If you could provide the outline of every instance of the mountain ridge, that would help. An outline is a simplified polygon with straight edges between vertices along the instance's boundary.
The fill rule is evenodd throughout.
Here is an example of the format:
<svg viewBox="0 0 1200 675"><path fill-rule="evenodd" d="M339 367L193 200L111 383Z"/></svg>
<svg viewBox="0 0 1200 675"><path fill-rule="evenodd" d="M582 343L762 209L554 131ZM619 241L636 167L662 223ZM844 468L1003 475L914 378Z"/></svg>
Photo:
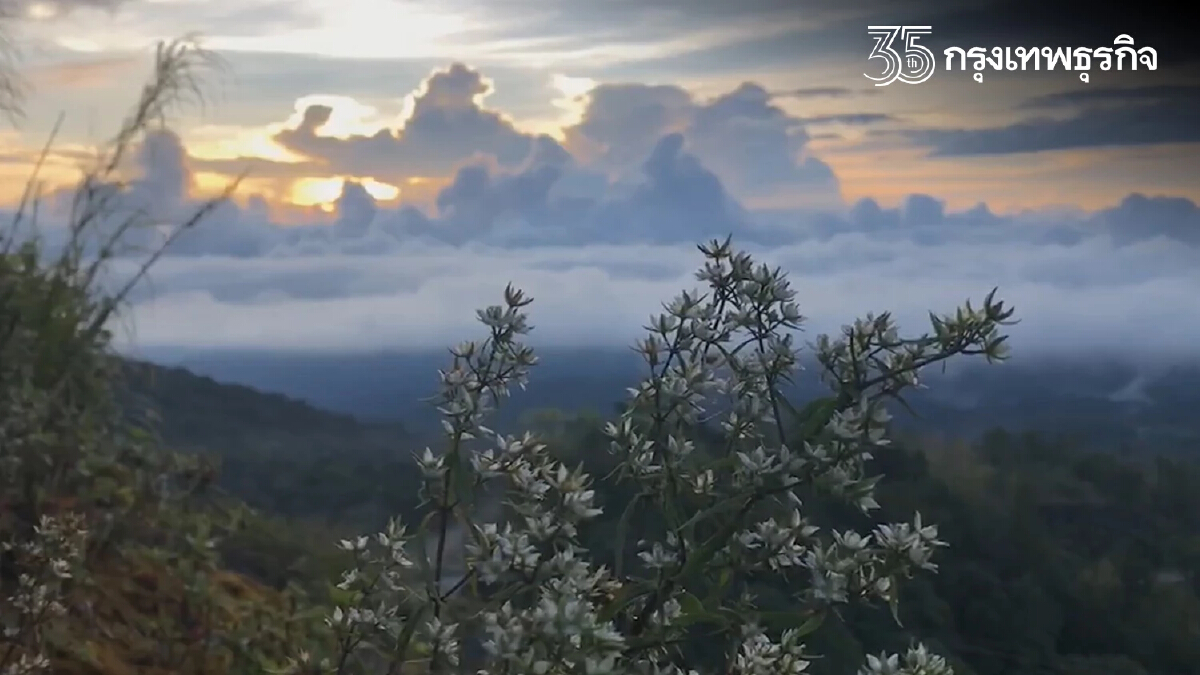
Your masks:
<svg viewBox="0 0 1200 675"><path fill-rule="evenodd" d="M1027 359L991 366L983 365L947 370L933 369L924 377L929 387L908 399L917 417L897 409L896 424L909 429L975 437L999 425L1019 431L1051 431L1085 436L1112 447L1157 439L1184 440L1200 449L1200 423L1189 412L1200 406L1200 366L1148 367L1106 359ZM157 359L226 381L248 384L303 400L318 408L346 414L371 422L396 422L418 437L437 431L435 411L423 400L437 391L437 368L446 366L447 356L442 350L336 355L313 355L261 352L200 352L153 355ZM638 355L627 349L540 349L541 362L532 372L529 391L515 391L495 418L498 428L512 429L532 410L551 408L572 412L609 413L644 371ZM826 393L813 367L807 368L788 393L800 400Z"/></svg>

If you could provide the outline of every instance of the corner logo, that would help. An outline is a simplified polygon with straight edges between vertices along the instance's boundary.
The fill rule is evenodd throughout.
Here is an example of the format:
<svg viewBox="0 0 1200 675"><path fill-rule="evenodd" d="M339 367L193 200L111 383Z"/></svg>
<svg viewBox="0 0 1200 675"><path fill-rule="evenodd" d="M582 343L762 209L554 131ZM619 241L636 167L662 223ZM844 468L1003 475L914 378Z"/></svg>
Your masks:
<svg viewBox="0 0 1200 675"><path fill-rule="evenodd" d="M881 59L884 64L883 74L878 77L863 73L867 78L876 82L875 86L885 86L896 81L912 84L917 84L927 81L933 74L936 67L936 56L927 48L917 42L920 37L931 33L931 26L868 26L868 34L874 37L875 43L868 60Z"/></svg>
<svg viewBox="0 0 1200 675"><path fill-rule="evenodd" d="M1081 82L1089 84L1093 62L1103 71L1145 68L1152 71L1158 68L1157 51L1151 47L1134 48L1134 40L1129 34L1120 34L1113 40L1113 46L1068 48L1064 47L973 47L969 49L953 46L943 50L946 72L973 70L972 79L977 83L983 83L985 71L1012 71L1041 70L1043 61L1047 70L1076 71ZM882 60L883 72L879 77L863 73L879 87L898 81L909 84L919 84L931 78L936 68L936 58L933 52L918 42L919 38L931 33L931 26L868 26L868 33L876 41L867 61Z"/></svg>

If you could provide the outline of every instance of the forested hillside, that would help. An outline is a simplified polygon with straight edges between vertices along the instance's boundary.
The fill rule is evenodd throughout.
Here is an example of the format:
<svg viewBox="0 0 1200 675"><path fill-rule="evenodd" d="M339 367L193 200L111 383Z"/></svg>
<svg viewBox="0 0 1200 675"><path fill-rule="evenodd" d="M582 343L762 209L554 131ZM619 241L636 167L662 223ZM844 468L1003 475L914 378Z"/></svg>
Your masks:
<svg viewBox="0 0 1200 675"><path fill-rule="evenodd" d="M415 442L399 424L368 424L347 415L323 411L283 395L266 393L242 386L219 383L178 368L166 368L147 363L125 361L120 377L126 408L132 419L155 430L169 447L197 453L220 463L220 485L255 507L274 514L324 521L382 523L390 513L415 508L417 483L410 468Z"/></svg>

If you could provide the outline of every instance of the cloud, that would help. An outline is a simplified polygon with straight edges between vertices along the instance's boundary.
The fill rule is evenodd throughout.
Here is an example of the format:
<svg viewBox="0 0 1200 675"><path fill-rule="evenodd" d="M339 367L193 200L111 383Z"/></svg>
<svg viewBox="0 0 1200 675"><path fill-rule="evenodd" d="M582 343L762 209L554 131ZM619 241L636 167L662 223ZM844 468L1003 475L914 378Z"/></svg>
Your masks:
<svg viewBox="0 0 1200 675"><path fill-rule="evenodd" d="M1178 102L1186 101L1194 104L1200 101L1200 86L1184 85L1155 85L1149 86L1090 88L1061 92L1034 97L1023 102L1017 107L1024 109L1055 108L1085 106L1091 104L1124 104Z"/></svg>
<svg viewBox="0 0 1200 675"><path fill-rule="evenodd" d="M720 180L694 156L685 151L685 141L679 133L661 137L642 164L640 182L617 186L579 166L556 145L547 145L524 170L507 173L497 172L483 164L465 165L436 197L437 214L432 216L409 207L372 213L370 226L404 240L416 237L460 246L476 240L509 245L541 245L570 243L678 241L723 234L743 227L743 208L727 194ZM339 219L350 217L339 203Z"/></svg>
<svg viewBox="0 0 1200 675"><path fill-rule="evenodd" d="M176 211L186 202L192 187L192 174L187 162L187 151L178 135L168 130L159 130L148 134L139 148L138 161L141 176L133 183L133 189L147 200L156 220L168 220L174 217Z"/></svg>
<svg viewBox="0 0 1200 675"><path fill-rule="evenodd" d="M1193 353L1200 326L1193 310L1200 281L1200 210L1190 199L1132 194L1113 207L1094 212L1037 211L1000 215L983 203L966 210L951 210L937 194L911 194L895 209L868 198L843 205L835 172L810 151L807 124L885 121L866 111L799 117L780 108L768 88L749 82L705 101L674 85L602 84L588 94L582 118L559 140L522 131L482 103L491 88L481 72L459 65L433 74L412 98L409 115L375 134L336 129L335 109L310 105L280 139L327 175L347 176L331 211L286 226L262 198L222 205L202 226L185 234L134 299L132 345L344 351L437 346L476 334L472 309L495 301L506 280L534 294L535 339L544 344L626 344L663 299L695 284L696 242L729 234L764 260L790 269L815 331L830 330L865 310L893 310L906 326L923 326L926 309L944 310L998 286L1026 322L1013 330L1016 349L1063 350L1083 346ZM199 206L194 191L200 167L173 133L152 133L136 156L140 171L123 198L162 220L182 217ZM445 178L428 208L372 198L366 176L432 175ZM1081 109L1072 119L1177 104L1167 96L1109 94L1042 102ZM754 199L774 191L794 192L802 198L786 208L763 209ZM121 259L118 272L130 273L137 260ZM961 138L946 147L977 149Z"/></svg>
<svg viewBox="0 0 1200 675"><path fill-rule="evenodd" d="M234 37L262 36L280 30L311 28L318 25L321 17L310 4L278 0L206 0L202 2L167 3L132 0L14 0L9 10L10 14L32 21L23 27L32 33L27 37L56 37L71 36L69 40L49 40L53 44L87 44L116 51L188 32L209 36ZM104 12L99 22L96 12Z"/></svg>
<svg viewBox="0 0 1200 675"><path fill-rule="evenodd" d="M139 303L134 310L135 344L144 347L264 348L282 350L346 352L438 346L479 334L471 310L498 301L500 288L509 280L533 294L534 341L544 345L627 345L661 301L697 284L690 274L700 261L692 243L601 244L520 248L479 245L455 248L414 241L369 255L278 256L251 260L223 256L169 257L154 271L155 298ZM1024 323L1013 328L1014 348L1021 352L1097 348L1194 354L1195 337L1200 331L1194 311L1195 292L1200 285L1196 251L1161 237L1123 246L1098 233L1073 242L1030 245L1027 237L992 233L992 240L962 237L931 245L903 237L848 231L782 245L748 247L764 261L782 265L792 276L812 333L833 330L857 314L892 309L903 325L919 330L928 309L948 310L967 297L979 298L997 284L1004 299L1014 302ZM1036 230L1036 222L1016 226Z"/></svg>
<svg viewBox="0 0 1200 675"><path fill-rule="evenodd" d="M13 0L5 10L8 15L29 18L36 20L49 20L66 15L80 9L100 9L113 11L125 4L129 0Z"/></svg>
<svg viewBox="0 0 1200 675"><path fill-rule="evenodd" d="M328 105L312 105L303 110L299 125L276 133L274 140L288 150L322 163L331 173L381 177L446 175L464 161L480 155L491 157L504 166L515 166L526 160L537 142L545 143L553 140L519 132L505 116L483 107L483 101L492 91L492 85L479 72L459 63L431 75L412 96L412 111L396 128L382 128L370 136L356 133L341 137L322 134L335 110Z"/></svg>
<svg viewBox="0 0 1200 675"><path fill-rule="evenodd" d="M1200 129L1191 120L1196 101L1176 98L1164 100L1158 99L1113 107L1088 107L1070 118L1040 117L998 127L970 129L916 129L897 132L918 144L931 147L931 156L940 157L999 155L1074 149L1200 142Z"/></svg>
<svg viewBox="0 0 1200 675"><path fill-rule="evenodd" d="M619 184L581 164L560 145L547 137L533 140L524 165L508 170L493 161L477 160L459 168L445 186L438 191L431 211L403 203L378 204L361 180L345 179L331 215L306 224L285 226L273 223L271 210L260 196L242 205L225 201L202 227L184 233L171 251L176 256L227 255L231 256L306 255L334 252L379 252L416 240L460 246L475 242L514 245L544 245L558 243L684 241L746 229L745 209L727 192L720 179L693 154L682 135L674 132L657 139L644 157L635 180L630 174ZM111 228L136 211L154 223L182 222L204 204L191 193L193 178L192 162L178 136L169 130L149 133L135 155L138 175L112 205ZM49 212L61 218L70 210L69 193L61 190L52 201L58 206ZM156 230L140 230L134 235L140 247L152 246L159 236Z"/></svg>
<svg viewBox="0 0 1200 675"><path fill-rule="evenodd" d="M876 95L882 93L877 89L852 89L844 87L806 87L774 92L774 97L802 99L825 98L846 98L861 95Z"/></svg>
<svg viewBox="0 0 1200 675"><path fill-rule="evenodd" d="M663 135L686 127L695 107L692 96L683 88L671 85L652 85L636 83L605 83L589 91L586 107L580 122L564 130L568 146L578 152L594 152L599 154L602 165L621 170L644 159L645 149Z"/></svg>
<svg viewBox="0 0 1200 675"><path fill-rule="evenodd" d="M740 228L740 206L728 196L720 179L693 155L684 151L684 135L677 133L664 136L654 147L643 168L646 179L627 199L610 201L602 206L595 220L596 234L603 240L612 240L609 234L623 231L641 241L678 241L690 238L710 238Z"/></svg>
<svg viewBox="0 0 1200 675"><path fill-rule="evenodd" d="M676 86L630 84L600 85L589 94L589 103L579 124L565 130L569 148L599 149L601 165L621 171L634 161L639 161L650 141L668 133L680 133L696 157L721 178L728 190L742 200L775 194L785 186L797 200L807 200L810 205L828 207L840 202L838 182L829 166L805 150L809 139L802 122L771 103L771 94L759 84L746 83L725 94L704 102L697 101L685 90Z"/></svg>
<svg viewBox="0 0 1200 675"><path fill-rule="evenodd" d="M813 332L829 331L863 312L891 310L906 327L923 327L926 309L948 310L967 297L979 298L996 285L1024 321L1013 329L1014 348L1028 354L1084 349L1147 350L1160 355L1193 356L1200 323L1193 310L1200 279L1200 207L1186 199L1131 195L1114 207L1092 213L1049 211L1000 216L983 205L952 212L934 195L911 194L899 208L886 208L866 198L842 214L798 211L770 214L740 207L695 155L681 132L661 137L644 158L640 184L613 187L597 196L560 196L557 185L584 168L550 146L531 164L511 173L482 163L464 166L440 195L438 213L377 204L360 184L347 182L328 222L297 227L273 224L264 203L225 207L161 261L135 299L125 348L262 348L318 352L345 352L438 346L477 334L472 309L495 302L504 283L511 281L534 295L535 342L545 345L627 345L661 301L697 284L691 273L699 263L694 243L730 233L756 256L791 272ZM190 179L177 137L162 133L138 154L144 175L132 187L186 211L190 203L179 195ZM136 259L120 259L118 273L131 273Z"/></svg>
<svg viewBox="0 0 1200 675"><path fill-rule="evenodd" d="M1115 242L1119 244L1126 244L1161 238L1200 247L1200 207L1189 199L1160 196L1150 197L1140 194L1134 194L1125 198L1117 207L1103 211L1097 215L1096 222L1110 232Z"/></svg>
<svg viewBox="0 0 1200 675"><path fill-rule="evenodd" d="M112 83L117 77L128 76L130 70L141 65L141 60L130 56L106 56L102 57L68 59L36 66L25 76L36 86L45 86L78 89L101 87Z"/></svg>
<svg viewBox="0 0 1200 675"><path fill-rule="evenodd" d="M844 113L800 118L799 120L807 125L835 124L853 126L864 126L884 122L897 121L893 115L878 113Z"/></svg>
<svg viewBox="0 0 1200 675"><path fill-rule="evenodd" d="M552 180L555 196L603 197L612 182L628 192L644 181L648 152L667 135L680 134L689 154L716 176L728 197L745 202L786 194L790 204L824 208L841 207L838 181L829 166L809 152L805 123L869 124L886 118L874 113L832 115L806 120L789 114L772 102L772 95L759 84L746 83L710 100L699 100L681 86L604 83L575 98L582 111L578 122L562 129L562 143L548 135L520 131L508 117L483 105L494 86L481 72L459 63L431 74L408 99L408 112L398 121L383 124L365 119L379 112L349 99L326 98L300 105L291 121L272 135L272 140L291 154L305 159L298 162L273 162L264 158L202 159L195 161L196 170L226 173L252 163L252 176L273 179L327 175L377 179L402 188L408 179L451 181L464 166L487 166L489 175L541 171L541 182L549 181L548 165L573 168Z"/></svg>

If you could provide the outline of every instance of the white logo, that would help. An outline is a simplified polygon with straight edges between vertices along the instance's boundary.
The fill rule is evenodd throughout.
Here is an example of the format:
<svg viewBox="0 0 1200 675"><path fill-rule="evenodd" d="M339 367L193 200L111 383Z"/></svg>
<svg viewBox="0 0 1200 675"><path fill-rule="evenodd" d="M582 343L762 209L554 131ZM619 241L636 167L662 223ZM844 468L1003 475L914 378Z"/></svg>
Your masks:
<svg viewBox="0 0 1200 675"><path fill-rule="evenodd" d="M876 77L863 73L867 78L876 82L875 86L885 86L898 80L910 84L919 84L929 79L934 72L936 65L934 54L927 48L917 43L919 36L931 34L931 26L868 26L868 34L875 37L875 45L867 59L883 59L885 66L882 76ZM903 52L898 51L894 41L899 36L903 45Z"/></svg>

